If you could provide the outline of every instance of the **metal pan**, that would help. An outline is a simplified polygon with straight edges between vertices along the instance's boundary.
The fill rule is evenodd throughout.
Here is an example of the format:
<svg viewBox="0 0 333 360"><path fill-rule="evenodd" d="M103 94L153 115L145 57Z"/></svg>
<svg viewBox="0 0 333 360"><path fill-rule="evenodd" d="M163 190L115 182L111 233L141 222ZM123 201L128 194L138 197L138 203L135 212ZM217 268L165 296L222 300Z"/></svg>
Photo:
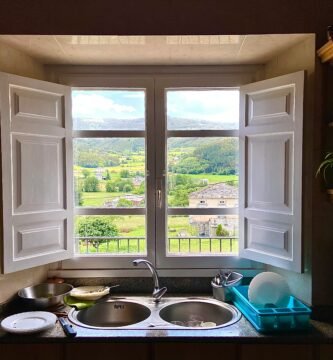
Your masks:
<svg viewBox="0 0 333 360"><path fill-rule="evenodd" d="M73 286L69 284L63 283L45 283L25 288L18 291L18 296L25 305L32 309L40 310L58 306L63 304L63 300L65 295L69 293L73 288Z"/></svg>

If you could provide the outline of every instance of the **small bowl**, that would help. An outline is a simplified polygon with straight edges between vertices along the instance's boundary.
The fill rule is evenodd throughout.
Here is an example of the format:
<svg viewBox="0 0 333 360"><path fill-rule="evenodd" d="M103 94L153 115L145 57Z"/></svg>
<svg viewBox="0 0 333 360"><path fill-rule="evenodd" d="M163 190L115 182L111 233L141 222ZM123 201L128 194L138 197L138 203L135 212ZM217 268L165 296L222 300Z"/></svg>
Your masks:
<svg viewBox="0 0 333 360"><path fill-rule="evenodd" d="M25 305L35 309L45 309L59 305L63 303L64 296L70 293L74 286L64 283L44 283L22 289L18 291L18 297L23 301Z"/></svg>
<svg viewBox="0 0 333 360"><path fill-rule="evenodd" d="M109 294L110 292L110 287L104 286L81 286L71 290L70 294L71 296L81 300L97 300Z"/></svg>

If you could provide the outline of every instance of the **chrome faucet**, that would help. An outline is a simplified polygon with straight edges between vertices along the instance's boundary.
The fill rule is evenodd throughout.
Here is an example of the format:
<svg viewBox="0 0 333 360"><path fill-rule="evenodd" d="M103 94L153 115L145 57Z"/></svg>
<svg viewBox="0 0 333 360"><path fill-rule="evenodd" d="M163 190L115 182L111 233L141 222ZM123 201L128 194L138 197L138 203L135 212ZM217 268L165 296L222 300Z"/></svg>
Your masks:
<svg viewBox="0 0 333 360"><path fill-rule="evenodd" d="M147 265L152 274L154 283L154 288L152 296L153 296L154 300L155 303L159 302L164 294L166 293L167 289L166 287L159 288L159 281L157 272L152 263L144 259L137 259L133 261L133 265L136 266L137 266L141 263L143 263Z"/></svg>

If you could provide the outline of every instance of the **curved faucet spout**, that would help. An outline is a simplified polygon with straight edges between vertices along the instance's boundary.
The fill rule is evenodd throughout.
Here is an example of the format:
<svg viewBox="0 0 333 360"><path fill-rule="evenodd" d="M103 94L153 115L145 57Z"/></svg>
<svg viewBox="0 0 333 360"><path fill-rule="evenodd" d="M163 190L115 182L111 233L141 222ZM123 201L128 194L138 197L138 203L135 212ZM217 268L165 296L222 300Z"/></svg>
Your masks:
<svg viewBox="0 0 333 360"><path fill-rule="evenodd" d="M160 288L159 285L159 280L157 272L152 263L147 260L143 259L137 259L133 261L133 265L136 266L137 266L142 263L144 263L148 268L151 272L153 277L154 284L154 288L152 296L153 296L155 302L159 302L164 294L166 293L167 289L166 287Z"/></svg>

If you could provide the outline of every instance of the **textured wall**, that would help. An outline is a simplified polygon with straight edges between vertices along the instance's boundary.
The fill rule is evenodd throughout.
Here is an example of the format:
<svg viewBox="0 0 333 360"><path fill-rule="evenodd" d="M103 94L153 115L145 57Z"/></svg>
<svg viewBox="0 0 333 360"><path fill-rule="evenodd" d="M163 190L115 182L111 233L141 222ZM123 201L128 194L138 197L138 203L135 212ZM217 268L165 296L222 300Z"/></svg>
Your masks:
<svg viewBox="0 0 333 360"><path fill-rule="evenodd" d="M333 0L282 0L278 1L254 0L223 1L219 0L170 0L166 1L146 0L139 1L127 0L118 1L103 0L93 3L89 0L48 0L37 0L30 2L23 0L0 0L0 34L70 34L81 35L85 34L128 35L233 34L308 33L316 33L317 48L326 41L326 27L332 24ZM312 219L306 218L306 222L310 221L308 228L313 240L312 244L313 304L318 305L329 304L333 305L332 264L333 244L332 226L333 206L327 201L325 191L316 181L307 194L306 206L312 203ZM327 127L324 118L332 98L327 96L327 88L331 87L331 93L333 97L333 73L327 64L319 65L317 60L315 79L315 124L310 142L310 151L313 145L313 160L309 166L315 168L325 150L323 145ZM313 177L313 173L308 172L308 176ZM81 16L75 16L78 12Z"/></svg>
<svg viewBox="0 0 333 360"><path fill-rule="evenodd" d="M43 66L30 57L4 44L0 43L0 71L38 79L44 79L45 75ZM42 282L47 277L47 266L42 266L6 275L0 275L0 304L4 302L17 292L18 289Z"/></svg>

